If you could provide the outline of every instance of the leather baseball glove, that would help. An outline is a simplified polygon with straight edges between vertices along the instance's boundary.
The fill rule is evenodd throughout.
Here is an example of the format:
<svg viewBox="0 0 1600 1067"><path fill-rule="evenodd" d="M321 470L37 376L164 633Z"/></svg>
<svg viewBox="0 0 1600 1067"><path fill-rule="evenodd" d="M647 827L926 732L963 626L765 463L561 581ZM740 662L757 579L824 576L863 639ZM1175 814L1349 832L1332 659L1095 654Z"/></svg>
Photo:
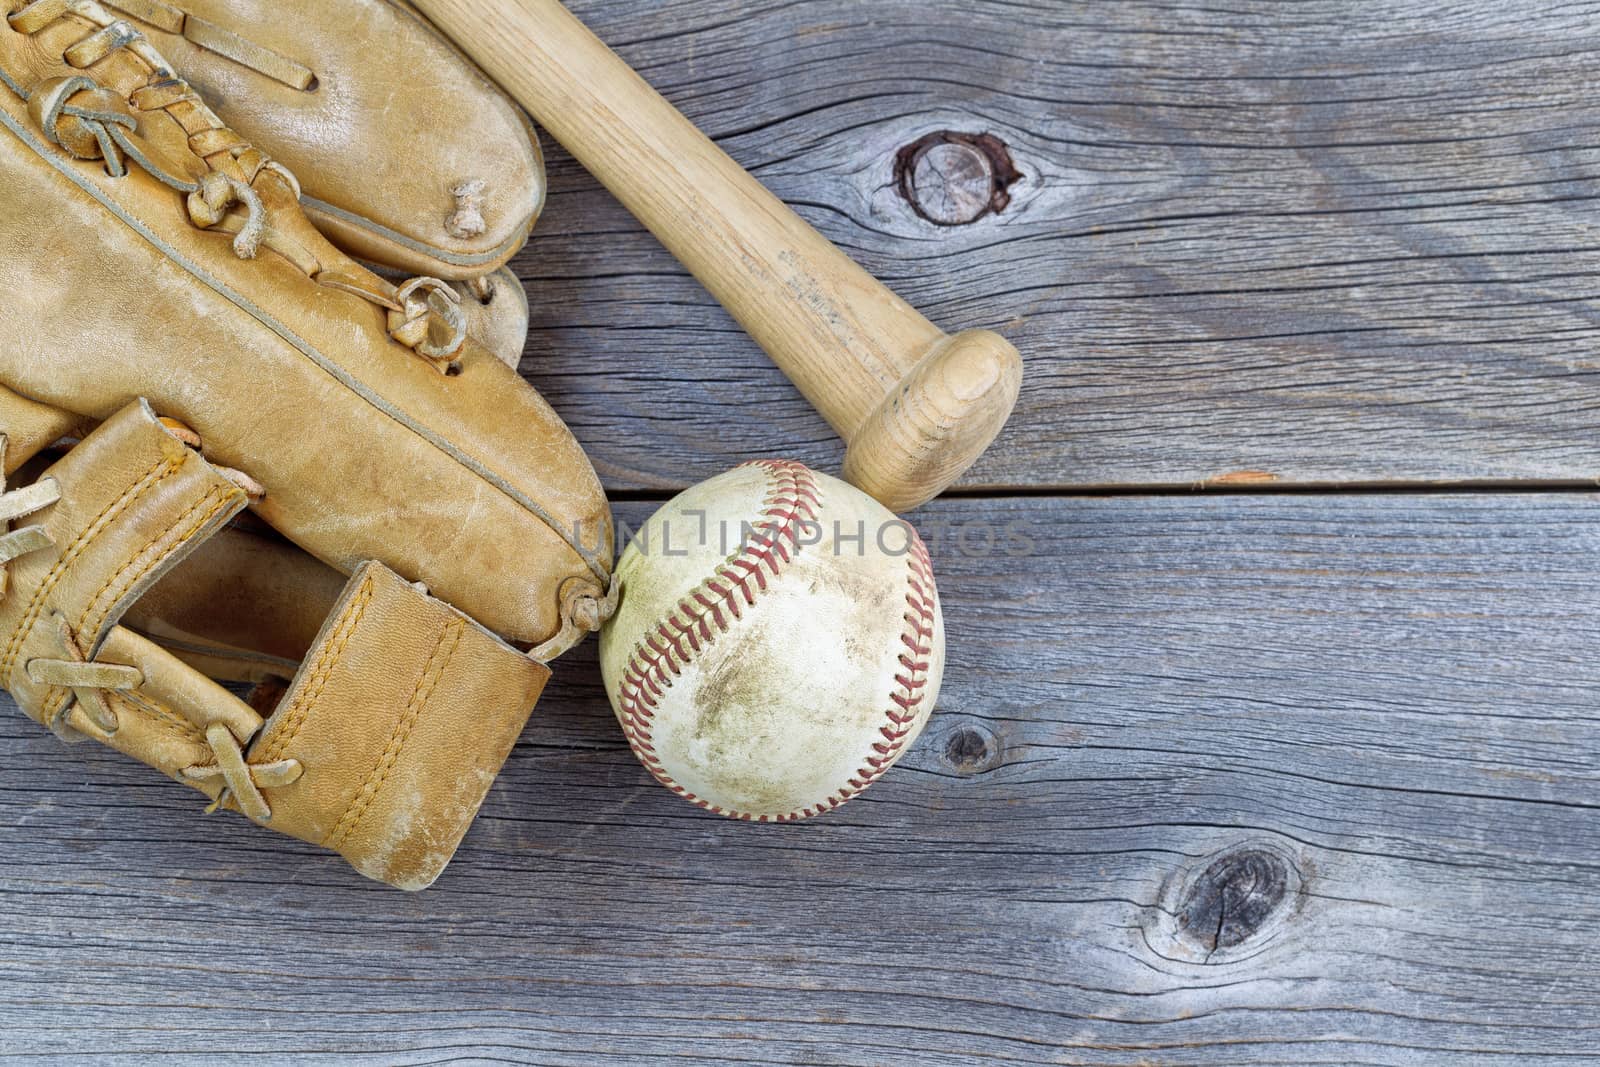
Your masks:
<svg viewBox="0 0 1600 1067"><path fill-rule="evenodd" d="M408 889L429 885L452 855L549 675L546 663L601 624L613 605L611 519L596 477L573 437L533 389L469 337L456 293L434 276L391 283L332 245L304 214L297 174L226 123L148 38L93 0L12 0L0 31L0 255L12 272L13 296L0 307L0 438L7 489L0 497L0 677L26 713L67 738L96 740L138 759L256 822L339 851L363 874ZM125 623L150 597L250 595L251 559L226 526L243 510L312 555L311 595L280 626L292 634L270 673L293 677L248 703ZM184 583L185 560L211 557L226 584ZM202 626L223 616L221 606L186 616ZM65 437L77 442L62 455L46 452Z"/></svg>
<svg viewBox="0 0 1600 1067"><path fill-rule="evenodd" d="M403 0L108 0L103 6L170 60L230 128L251 143L271 146L274 157L300 179L305 215L333 244L392 279L423 275L446 280L460 293L472 335L513 367L522 353L529 319L524 289L506 265L525 242L543 207L546 183L537 137L523 111Z"/></svg>

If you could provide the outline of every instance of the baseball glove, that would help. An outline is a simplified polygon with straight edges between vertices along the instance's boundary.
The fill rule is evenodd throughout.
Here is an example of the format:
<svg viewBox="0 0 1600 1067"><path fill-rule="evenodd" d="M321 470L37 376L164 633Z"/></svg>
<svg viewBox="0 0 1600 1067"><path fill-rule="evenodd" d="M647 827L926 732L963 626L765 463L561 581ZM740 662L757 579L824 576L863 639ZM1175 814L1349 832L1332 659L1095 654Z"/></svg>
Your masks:
<svg viewBox="0 0 1600 1067"><path fill-rule="evenodd" d="M363 874L410 890L430 884L449 861L548 677L547 662L600 625L613 606L611 518L597 480L576 441L535 391L469 337L456 294L433 276L392 284L333 246L300 211L297 175L222 121L159 49L92 0L14 0L0 32L0 256L13 272L13 297L0 308L0 446L8 488L0 500L0 679L26 713L68 738L91 738L140 760L265 826L338 850ZM147 597L182 593L181 568L245 509L332 569L285 628L301 635L285 646L303 661L277 700L247 703L123 622ZM44 451L65 436L77 442L59 457ZM304 608L328 608L313 634ZM229 546L226 568L251 566Z"/></svg>
<svg viewBox="0 0 1600 1067"><path fill-rule="evenodd" d="M421 274L446 280L462 295L471 334L513 367L522 353L529 318L524 290L506 264L524 244L543 207L546 185L537 137L522 111L403 0L111 0L103 6L170 60L230 128L252 143L271 146L274 157L302 181L302 207L312 223L339 248L394 279Z"/></svg>

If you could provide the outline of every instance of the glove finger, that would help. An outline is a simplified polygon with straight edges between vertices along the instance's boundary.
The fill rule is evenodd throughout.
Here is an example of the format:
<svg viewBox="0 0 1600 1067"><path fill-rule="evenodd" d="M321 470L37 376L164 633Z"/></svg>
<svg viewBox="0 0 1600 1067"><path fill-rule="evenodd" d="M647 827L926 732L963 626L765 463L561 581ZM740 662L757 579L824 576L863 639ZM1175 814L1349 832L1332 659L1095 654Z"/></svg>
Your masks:
<svg viewBox="0 0 1600 1067"><path fill-rule="evenodd" d="M283 538L266 523L246 511L202 543L128 608L122 624L159 644L206 675L222 681L255 683L293 677L346 584L345 576ZM5 427L7 485L32 485L77 442L33 449L8 447L12 441L34 442L45 435L18 434L30 415L44 423L48 412L56 415L54 422L84 433L92 429L80 417L34 404L0 388L0 426Z"/></svg>
<svg viewBox="0 0 1600 1067"><path fill-rule="evenodd" d="M468 334L514 371L518 368L527 339L530 311L526 292L520 280L508 266L472 281L451 283L462 297L461 305L466 314Z"/></svg>
<svg viewBox="0 0 1600 1067"><path fill-rule="evenodd" d="M571 641L583 596L605 596L609 581L611 524L598 481L572 435L537 394L469 338L457 295L421 278L397 289L331 248L300 212L294 175L225 124L182 78L152 79L152 73L180 69L90 2L64 10L54 3L31 3L12 18L13 35L0 36L5 131L0 137L0 179L8 191L0 217L0 257L24 278L29 298L0 310L0 328L31 343L0 352L0 382L32 400L103 421L137 399L191 428L213 462L243 471L267 490L251 507L295 542L347 574L369 559L420 582L494 631L550 655ZM82 255L64 255L68 241L40 241L38 220L62 218L66 202L95 230Z"/></svg>
<svg viewBox="0 0 1600 1067"><path fill-rule="evenodd" d="M264 145L301 180L305 213L314 225L347 254L382 269L455 281L476 278L500 268L522 247L543 206L546 184L537 136L523 111L407 4L396 0L292 0L271 4L242 4L232 0L110 0L105 5L130 22L195 86L232 129L253 144Z"/></svg>

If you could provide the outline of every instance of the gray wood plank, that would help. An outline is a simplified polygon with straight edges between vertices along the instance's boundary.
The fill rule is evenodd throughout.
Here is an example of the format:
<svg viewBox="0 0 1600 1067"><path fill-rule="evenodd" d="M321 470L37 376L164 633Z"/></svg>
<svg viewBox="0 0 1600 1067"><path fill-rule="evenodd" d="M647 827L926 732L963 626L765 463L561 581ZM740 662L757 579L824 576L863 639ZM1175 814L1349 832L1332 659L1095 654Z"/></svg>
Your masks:
<svg viewBox="0 0 1600 1067"><path fill-rule="evenodd" d="M196 796L101 748L64 746L8 709L0 724L0 1059L211 1064L240 1053L329 1064L473 1062L883 1064L1545 1064L1593 1062L1600 1010L1600 621L1600 495L1421 495L1017 498L985 502L982 521L1025 539L1027 555L985 552L970 502L940 502L927 511L952 641L952 661L935 723L895 774L831 817L785 828L730 823L694 810L652 783L627 752L598 687L591 646L567 659L451 871L434 890L412 897L362 882L337 859L226 816L202 818Z"/></svg>
<svg viewBox="0 0 1600 1067"><path fill-rule="evenodd" d="M1600 371L1600 255L1593 224L1600 135L1591 89L1600 77L1600 6L1589 0L1486 4L1320 1L1293 4L970 0L678 0L646 3L575 0L572 7L731 153L825 233L945 327L998 327L1013 337L1030 361L1014 425L966 482L972 487L1186 485L1240 475L1289 483L1516 480L1594 481ZM716 305L568 156L552 150L549 209L517 268L529 287L535 316L522 370L574 425L613 489L678 488L756 455L790 454L833 470L842 452L831 431ZM944 228L917 218L893 187L896 150L938 129L993 134L1008 145L1022 175L1006 211Z"/></svg>

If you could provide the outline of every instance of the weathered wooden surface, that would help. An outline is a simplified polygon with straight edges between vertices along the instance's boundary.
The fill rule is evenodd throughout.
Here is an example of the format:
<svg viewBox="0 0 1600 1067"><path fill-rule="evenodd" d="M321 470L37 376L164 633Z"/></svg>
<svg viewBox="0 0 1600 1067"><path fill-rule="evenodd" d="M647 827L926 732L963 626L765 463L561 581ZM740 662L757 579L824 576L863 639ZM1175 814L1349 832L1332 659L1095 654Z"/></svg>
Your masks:
<svg viewBox="0 0 1600 1067"><path fill-rule="evenodd" d="M1008 497L1008 488L1225 484L1494 480L1594 483L1600 253L1594 239L1600 4L1036 3L936 0L573 0L572 7L781 196L945 327L1001 327L1031 359L1015 424L967 482L994 499L942 501L918 516L934 540L953 654L937 719L903 765L856 803L811 825L751 828L699 813L652 783L629 754L599 690L591 645L564 664L456 863L436 889L412 898L361 881L338 859L227 817L201 818L195 795L96 747L67 748L0 706L0 1061L385 1063L1186 1064L1563 1064L1591 1061L1600 1038L1600 621L1600 496L1578 494ZM535 309L524 372L573 424L618 496L659 495L755 455L787 453L836 469L834 435L689 277L557 149L548 212L519 267ZM897 150L939 130L997 136L1021 172L1006 210L951 228L918 219L893 188ZM953 151L932 214L972 214L971 156ZM987 552L978 521L1024 536L1028 555Z"/></svg>
<svg viewBox="0 0 1600 1067"><path fill-rule="evenodd" d="M197 796L95 746L66 748L9 710L0 716L0 887L0 1055L210 1065L244 1053L330 1064L443 1062L913 1064L1500 1064L1581 1063L1593 1054L1600 999L1600 821L1599 496L1551 495L1076 498L986 501L982 519L1032 542L1025 558L985 553L976 526L962 544L938 523L974 520L972 501L946 501L929 508L954 655L938 717L905 763L860 800L812 824L763 828L701 814L652 783L629 754L597 688L591 649L567 661L455 864L436 888L413 897L362 882L337 859L227 817L201 818Z"/></svg>
<svg viewBox="0 0 1600 1067"><path fill-rule="evenodd" d="M1600 80L1600 5L1539 0L1512 4L1244 1L1236 4L858 0L574 0L572 7L729 151L823 231L944 327L1000 327L1030 360L1014 427L968 477L969 486L1187 485L1249 470L1292 483L1526 479L1594 482L1600 335L1595 303L1600 262L1593 223L1600 134L1592 87ZM535 305L524 371L574 424L614 489L680 488L748 457L782 451L835 470L841 451L831 431L700 288L591 179L555 150L548 212L518 265ZM915 216L893 187L896 150L938 129L997 135L1022 171L1005 211L965 226L938 227Z"/></svg>

